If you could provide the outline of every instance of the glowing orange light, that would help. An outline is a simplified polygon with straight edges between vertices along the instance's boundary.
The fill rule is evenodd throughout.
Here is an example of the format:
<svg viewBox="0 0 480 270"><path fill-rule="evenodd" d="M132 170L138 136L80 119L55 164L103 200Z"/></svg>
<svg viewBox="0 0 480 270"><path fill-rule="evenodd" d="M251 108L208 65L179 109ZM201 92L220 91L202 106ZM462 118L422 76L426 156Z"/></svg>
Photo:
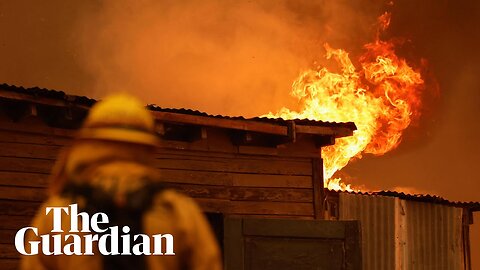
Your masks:
<svg viewBox="0 0 480 270"><path fill-rule="evenodd" d="M340 122L354 122L358 128L351 137L340 138L336 140L335 145L324 147L321 154L324 160L325 184L327 188L337 190L354 190L356 189L342 182L340 178L333 178L334 174L348 164L351 159L361 158L364 153L382 155L398 146L403 132L410 124L413 116L418 115L420 107L420 95L424 82L419 72L415 70L403 59L398 57L395 52L393 42L381 41L378 34L374 42L364 45L365 52L358 59L358 67L354 66L347 52L340 49L334 49L325 43L326 58L335 60L341 72L333 72L324 67L317 70L308 70L302 73L293 83L291 95L299 100L300 109L294 110L284 107L277 112L268 114L267 117L280 117L286 119L305 119ZM390 16L388 12L379 17L379 30L384 31L390 23Z"/></svg>

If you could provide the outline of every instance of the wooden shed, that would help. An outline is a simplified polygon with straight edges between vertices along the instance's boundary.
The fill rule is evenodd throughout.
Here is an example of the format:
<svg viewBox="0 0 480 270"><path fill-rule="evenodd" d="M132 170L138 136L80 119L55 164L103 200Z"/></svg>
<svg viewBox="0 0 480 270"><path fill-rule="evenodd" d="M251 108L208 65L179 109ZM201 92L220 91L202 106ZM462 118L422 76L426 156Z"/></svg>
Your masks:
<svg viewBox="0 0 480 270"><path fill-rule="evenodd" d="M308 269L309 265L320 265L326 269L359 269L354 267L359 264L359 228L357 223L348 221L336 222L321 221L326 215L324 203L323 165L320 156L320 148L334 143L336 138L352 135L356 128L353 123L334 123L304 120L292 120L214 116L201 112L183 109L166 109L149 106L157 121L156 129L161 139L155 166L162 171L162 181L194 198L209 216L223 248L225 264L228 269L272 269L271 261L261 261L269 256L275 256L277 264L284 265L295 261L297 269ZM63 146L68 146L94 100L57 91L35 88L27 89L0 84L0 263L3 269L15 268L18 263L18 256L13 243L14 234L18 229L28 225L39 205L45 198L48 176L59 151ZM286 255L270 254L274 248L261 249L266 246L277 246L283 249L278 236L282 237L298 248L291 250L291 256L312 256L312 250L319 250L321 256L314 256L309 260L298 261ZM263 255L251 257L254 252ZM324 259L334 258L331 262Z"/></svg>

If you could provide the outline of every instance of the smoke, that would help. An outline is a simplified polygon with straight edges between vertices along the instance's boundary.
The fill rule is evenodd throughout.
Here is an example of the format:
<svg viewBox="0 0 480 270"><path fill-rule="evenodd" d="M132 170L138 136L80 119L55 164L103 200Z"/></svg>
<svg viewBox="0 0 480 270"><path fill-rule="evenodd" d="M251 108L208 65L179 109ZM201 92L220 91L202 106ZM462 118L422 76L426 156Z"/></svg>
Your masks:
<svg viewBox="0 0 480 270"><path fill-rule="evenodd" d="M358 48L370 38L378 12L371 3L368 8L350 1L237 1L233 0L181 1L166 0L160 1L149 0L135 1L105 0L81 16L75 31L81 47L81 66L95 79L91 90L84 94L99 98L109 93L123 91L134 93L149 103L154 103L163 107L182 107L202 110L212 113L250 116L263 114L285 106L294 108L296 101L289 96L291 84L300 72L320 63L314 61L324 58L323 43L328 41L333 46L345 48Z"/></svg>

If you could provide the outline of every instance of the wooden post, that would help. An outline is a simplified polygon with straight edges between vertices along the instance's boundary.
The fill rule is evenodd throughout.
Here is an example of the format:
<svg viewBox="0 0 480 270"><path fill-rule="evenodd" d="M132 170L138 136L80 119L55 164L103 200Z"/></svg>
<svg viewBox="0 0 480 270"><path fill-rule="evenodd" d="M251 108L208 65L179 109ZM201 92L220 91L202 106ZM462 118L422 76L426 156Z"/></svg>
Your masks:
<svg viewBox="0 0 480 270"><path fill-rule="evenodd" d="M470 237L469 226L474 223L473 222L473 213L468 209L464 208L462 212L462 232L464 263L464 269L468 270L472 270L471 263L471 254L470 241Z"/></svg>
<svg viewBox="0 0 480 270"><path fill-rule="evenodd" d="M407 249L407 212L406 201L402 199L398 198L394 198L394 220L395 227L394 232L395 236L394 240L395 252L395 270L401 270L407 268L407 254L408 256Z"/></svg>
<svg viewBox="0 0 480 270"><path fill-rule="evenodd" d="M313 189L313 193L314 213L315 219L324 219L325 217L324 203L325 201L324 183L323 174L323 160L320 158L312 158L312 173Z"/></svg>
<svg viewBox="0 0 480 270"><path fill-rule="evenodd" d="M361 227L360 221L345 221L345 268L343 269L350 270L361 270L363 266L362 264Z"/></svg>
<svg viewBox="0 0 480 270"><path fill-rule="evenodd" d="M243 219L235 218L229 218L225 217L224 222L224 243L225 247L224 254L224 270L245 270L244 242L243 233Z"/></svg>

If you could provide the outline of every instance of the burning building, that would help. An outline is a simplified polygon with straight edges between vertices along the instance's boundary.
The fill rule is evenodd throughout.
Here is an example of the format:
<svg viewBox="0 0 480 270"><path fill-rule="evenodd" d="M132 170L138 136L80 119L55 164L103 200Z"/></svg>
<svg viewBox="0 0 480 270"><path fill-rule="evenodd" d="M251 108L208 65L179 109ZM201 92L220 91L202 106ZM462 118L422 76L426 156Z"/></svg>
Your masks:
<svg viewBox="0 0 480 270"><path fill-rule="evenodd" d="M166 109L148 105L157 122L156 128L161 140L155 165L161 172L163 182L195 198L209 218L222 247L225 267L229 269L311 269L315 266L324 269L470 269L469 225L473 223L472 213L480 209L480 203L452 202L437 197L409 195L393 192L375 192L369 193L336 191L325 188L324 163L318 152L353 134L357 127L353 122L329 122L295 119L290 120L217 116L185 109ZM16 230L27 225L44 198L48 175L60 149L67 147L94 100L85 97L68 95L62 92L37 88L27 89L6 85L0 85L0 205L1 263L4 269L14 269L19 261L13 240Z"/></svg>

